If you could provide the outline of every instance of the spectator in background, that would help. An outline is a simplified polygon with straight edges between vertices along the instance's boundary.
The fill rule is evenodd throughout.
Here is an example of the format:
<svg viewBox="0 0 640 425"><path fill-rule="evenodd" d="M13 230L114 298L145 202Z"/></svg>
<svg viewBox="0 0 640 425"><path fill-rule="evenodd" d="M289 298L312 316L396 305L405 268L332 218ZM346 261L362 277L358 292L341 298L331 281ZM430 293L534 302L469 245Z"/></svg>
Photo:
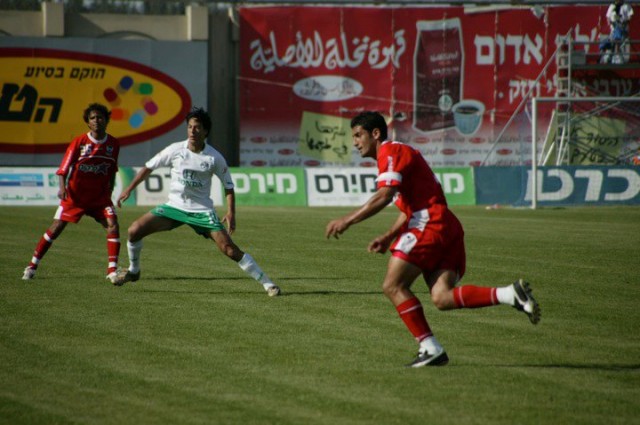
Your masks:
<svg viewBox="0 0 640 425"><path fill-rule="evenodd" d="M616 0L609 7L606 14L606 17L611 29L609 40L612 52L610 62L614 64L621 64L626 62L627 60L624 50L625 43L628 44L629 30L629 23L634 13L632 7L624 2L624 0Z"/></svg>
<svg viewBox="0 0 640 425"><path fill-rule="evenodd" d="M103 105L94 102L84 110L83 118L89 129L88 133L76 137L70 144L56 173L59 177L59 187L58 196L61 201L51 225L40 239L36 247L31 261L24 271L22 279L27 280L33 279L40 262L54 241L63 231L69 222L76 223L85 215L91 216L106 229L108 258L107 279L115 283L118 258L120 249L119 228L116 212L111 199L118 167L119 143L117 139L105 132L112 113Z"/></svg>

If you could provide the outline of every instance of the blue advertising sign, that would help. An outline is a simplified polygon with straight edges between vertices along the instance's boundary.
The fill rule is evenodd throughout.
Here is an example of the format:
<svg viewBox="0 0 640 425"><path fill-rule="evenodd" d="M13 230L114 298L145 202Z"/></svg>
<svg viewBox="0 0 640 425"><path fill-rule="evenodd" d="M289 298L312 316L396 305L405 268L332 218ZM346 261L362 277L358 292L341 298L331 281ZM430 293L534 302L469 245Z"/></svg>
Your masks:
<svg viewBox="0 0 640 425"><path fill-rule="evenodd" d="M631 166L563 166L559 167L539 167L537 171L537 203L543 206L577 205L628 204L640 204L640 168ZM497 204L530 205L532 200L532 177L530 168L520 167L478 167L474 169L476 188L476 200L478 204Z"/></svg>

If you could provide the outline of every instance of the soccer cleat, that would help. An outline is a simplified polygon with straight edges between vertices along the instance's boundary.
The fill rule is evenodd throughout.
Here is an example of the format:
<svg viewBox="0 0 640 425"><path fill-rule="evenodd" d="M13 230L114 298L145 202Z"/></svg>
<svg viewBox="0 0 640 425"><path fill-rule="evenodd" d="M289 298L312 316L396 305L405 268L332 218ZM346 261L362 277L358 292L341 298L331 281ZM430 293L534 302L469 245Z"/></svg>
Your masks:
<svg viewBox="0 0 640 425"><path fill-rule="evenodd" d="M36 270L30 267L26 267L24 270L22 278L22 280L30 280L34 278L35 276Z"/></svg>
<svg viewBox="0 0 640 425"><path fill-rule="evenodd" d="M443 349L433 354L426 352L419 352L414 360L410 363L405 366L415 368L426 366L443 366L448 363L449 359L444 349Z"/></svg>
<svg viewBox="0 0 640 425"><path fill-rule="evenodd" d="M121 286L126 283L129 282L134 282L139 280L140 276L140 272L134 273L133 273L128 270L124 271L120 271L117 275L116 278L112 281L115 286Z"/></svg>
<svg viewBox="0 0 640 425"><path fill-rule="evenodd" d="M117 270L107 274L105 279L111 281L111 283L115 284L118 276Z"/></svg>
<svg viewBox="0 0 640 425"><path fill-rule="evenodd" d="M529 283L521 279L513 283L515 299L513 307L520 311L523 311L528 317L531 323L535 325L539 322L541 313L539 305L532 295L532 292L529 286Z"/></svg>
<svg viewBox="0 0 640 425"><path fill-rule="evenodd" d="M273 297L279 296L281 292L280 288L274 284L266 289L268 296Z"/></svg>

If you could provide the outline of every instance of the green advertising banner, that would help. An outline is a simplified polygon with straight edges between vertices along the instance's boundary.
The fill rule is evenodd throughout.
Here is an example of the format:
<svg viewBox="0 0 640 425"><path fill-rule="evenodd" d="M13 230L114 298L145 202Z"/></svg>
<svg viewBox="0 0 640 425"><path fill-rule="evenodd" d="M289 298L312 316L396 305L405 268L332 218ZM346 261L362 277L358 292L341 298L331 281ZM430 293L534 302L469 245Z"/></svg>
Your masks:
<svg viewBox="0 0 640 425"><path fill-rule="evenodd" d="M470 167L436 167L433 170L441 184L449 205L476 205L475 190L475 186L473 174L473 169Z"/></svg>
<svg viewBox="0 0 640 425"><path fill-rule="evenodd" d="M605 117L588 117L590 118L580 120L572 127L572 137L574 141L571 145L571 165L617 165L620 153L625 144L626 125L625 120Z"/></svg>
<svg viewBox="0 0 640 425"><path fill-rule="evenodd" d="M304 169L299 167L272 167L264 169L253 167L230 168L231 175L235 185L236 205L281 206L307 206L307 201L304 174Z"/></svg>
<svg viewBox="0 0 640 425"><path fill-rule="evenodd" d="M300 131L298 151L302 154L323 161L336 163L349 164L352 160L351 156L352 150L350 120L345 118L309 112L303 112Z"/></svg>

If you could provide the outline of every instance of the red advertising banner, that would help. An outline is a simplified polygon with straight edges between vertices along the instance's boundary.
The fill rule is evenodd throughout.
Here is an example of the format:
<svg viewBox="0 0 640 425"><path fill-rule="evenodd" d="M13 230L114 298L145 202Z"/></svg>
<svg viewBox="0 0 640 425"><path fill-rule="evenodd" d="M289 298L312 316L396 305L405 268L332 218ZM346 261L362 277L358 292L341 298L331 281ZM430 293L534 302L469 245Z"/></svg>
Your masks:
<svg viewBox="0 0 640 425"><path fill-rule="evenodd" d="M293 7L240 7L240 164L247 166L342 165L373 166L373 161L361 159L351 145L349 119L362 110L378 110L388 117L393 138L409 143L420 149L434 166L458 166L479 165L491 151L499 157L491 165L523 164L530 161L530 120L525 107L504 133L498 151L492 144L530 89L540 96L555 96L557 88L555 61L551 63L546 74L536 81L558 47L558 38L570 34L574 40L592 42L579 47L592 55L598 52L598 39L610 32L605 18L606 6L577 6L489 10L463 7ZM630 38L639 38L633 26Z"/></svg>

